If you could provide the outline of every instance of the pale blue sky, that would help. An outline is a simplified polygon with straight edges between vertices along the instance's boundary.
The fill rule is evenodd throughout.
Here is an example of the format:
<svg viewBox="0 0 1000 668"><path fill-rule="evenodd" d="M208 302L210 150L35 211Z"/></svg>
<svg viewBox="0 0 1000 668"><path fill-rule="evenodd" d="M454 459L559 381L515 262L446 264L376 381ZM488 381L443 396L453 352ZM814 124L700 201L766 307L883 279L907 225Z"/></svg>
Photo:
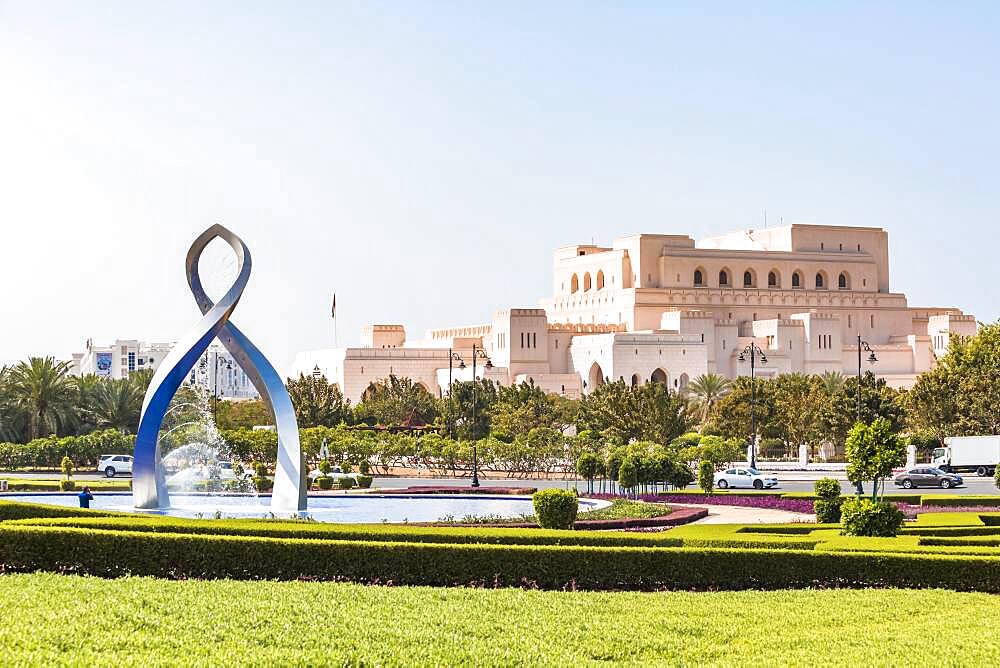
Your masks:
<svg viewBox="0 0 1000 668"><path fill-rule="evenodd" d="M233 319L285 370L297 350L330 344L329 293L338 291L341 342L356 343L363 322L401 322L415 338L427 327L482 322L498 307L534 305L551 290L551 250L576 241L607 242L629 232L689 233L697 237L762 224L762 210L777 221L884 226L890 232L892 290L907 293L912 305L957 306L989 322L1000 314L990 292L1000 277L995 257L1000 136L1000 6L995 3L769 3L750 11L742 4L600 3L485 3L0 2L0 224L2 230L0 362L40 353L66 357L89 337L103 343L119 337L165 340L181 335L198 315L183 278L183 255L196 233L218 221L242 235L254 252L255 272Z"/></svg>

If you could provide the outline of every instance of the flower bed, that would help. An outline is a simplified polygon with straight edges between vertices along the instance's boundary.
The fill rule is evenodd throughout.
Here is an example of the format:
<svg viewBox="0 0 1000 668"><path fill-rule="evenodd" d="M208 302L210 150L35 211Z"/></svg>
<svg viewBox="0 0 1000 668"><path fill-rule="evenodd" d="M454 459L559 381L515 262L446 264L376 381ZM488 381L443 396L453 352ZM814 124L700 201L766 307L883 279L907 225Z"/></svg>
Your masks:
<svg viewBox="0 0 1000 668"><path fill-rule="evenodd" d="M377 489L379 494L471 494L494 495L509 495L530 496L536 492L538 488L530 487L506 487L496 486L484 487L448 486L412 486L404 488Z"/></svg>
<svg viewBox="0 0 1000 668"><path fill-rule="evenodd" d="M680 494L661 493L653 495L640 495L639 500L680 504L719 505L762 508L809 514L813 514L813 502L809 500L784 498L768 495L715 495L686 493ZM597 498L614 498L604 495L598 495Z"/></svg>

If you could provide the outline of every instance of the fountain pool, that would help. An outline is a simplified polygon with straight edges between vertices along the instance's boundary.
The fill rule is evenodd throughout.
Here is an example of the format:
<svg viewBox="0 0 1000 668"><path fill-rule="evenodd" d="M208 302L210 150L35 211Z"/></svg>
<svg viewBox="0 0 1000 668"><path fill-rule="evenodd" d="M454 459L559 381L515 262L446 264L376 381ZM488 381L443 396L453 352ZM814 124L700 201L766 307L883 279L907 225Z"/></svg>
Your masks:
<svg viewBox="0 0 1000 668"><path fill-rule="evenodd" d="M511 518L533 513L532 497L475 495L382 495L374 494L309 496L308 511L302 514L321 522L344 523L370 523L433 522L447 518L457 520L470 516L489 516ZM256 518L271 517L270 496L181 494L171 495L171 507L166 510L135 510L130 493L97 493L91 503L92 509L193 518L200 517L211 518L219 515L223 518ZM0 496L3 500L77 507L79 502L75 493L35 493ZM580 511L595 509L608 505L605 501L581 499ZM274 513L281 518L289 513Z"/></svg>

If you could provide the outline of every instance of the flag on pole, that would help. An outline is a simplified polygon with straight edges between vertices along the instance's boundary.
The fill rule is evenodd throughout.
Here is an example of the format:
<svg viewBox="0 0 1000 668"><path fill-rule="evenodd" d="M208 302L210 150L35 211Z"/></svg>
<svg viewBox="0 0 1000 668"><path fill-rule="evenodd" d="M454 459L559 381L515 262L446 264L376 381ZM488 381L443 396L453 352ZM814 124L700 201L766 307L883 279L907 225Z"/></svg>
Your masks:
<svg viewBox="0 0 1000 668"><path fill-rule="evenodd" d="M333 295L331 309L331 316L332 318L336 318L336 294L334 293Z"/></svg>

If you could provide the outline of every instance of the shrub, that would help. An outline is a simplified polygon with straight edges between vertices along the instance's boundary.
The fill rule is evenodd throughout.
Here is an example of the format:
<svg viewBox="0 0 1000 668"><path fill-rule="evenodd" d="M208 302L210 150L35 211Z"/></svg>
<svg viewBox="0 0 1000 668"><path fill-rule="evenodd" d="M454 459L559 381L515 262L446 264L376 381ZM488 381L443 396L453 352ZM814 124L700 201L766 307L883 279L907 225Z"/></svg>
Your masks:
<svg viewBox="0 0 1000 668"><path fill-rule="evenodd" d="M362 458L358 466L358 472L364 476L368 476L371 470L371 466L369 460L365 458Z"/></svg>
<svg viewBox="0 0 1000 668"><path fill-rule="evenodd" d="M337 483L339 488L343 490L351 489L355 483L355 479L349 476L345 476L337 479Z"/></svg>
<svg viewBox="0 0 1000 668"><path fill-rule="evenodd" d="M318 476L315 480L318 487L322 490L328 490L332 489L334 480L331 476L324 475L322 476Z"/></svg>
<svg viewBox="0 0 1000 668"><path fill-rule="evenodd" d="M902 512L893 504L886 502L875 502L869 499L848 498L841 505L842 534L855 536L891 537L896 535L903 523L904 517Z"/></svg>
<svg viewBox="0 0 1000 668"><path fill-rule="evenodd" d="M989 496L969 495L950 495L939 494L935 495L924 495L920 497L919 505L932 506L995 506L1000 507L1000 496L994 495Z"/></svg>
<svg viewBox="0 0 1000 668"><path fill-rule="evenodd" d="M260 478L267 477L268 472L266 464L259 461L254 464L255 477Z"/></svg>
<svg viewBox="0 0 1000 668"><path fill-rule="evenodd" d="M639 468L637 458L631 455L627 455L621 462L618 473L618 481L620 486L629 492L638 485L638 478Z"/></svg>
<svg viewBox="0 0 1000 668"><path fill-rule="evenodd" d="M117 513L71 507L0 500L0 522L16 520L44 518L111 517L128 517L122 513Z"/></svg>
<svg viewBox="0 0 1000 668"><path fill-rule="evenodd" d="M839 499L841 496L841 487L839 481L829 477L817 480L814 485L814 491L818 499L827 500Z"/></svg>
<svg viewBox="0 0 1000 668"><path fill-rule="evenodd" d="M345 474L348 474L352 472L352 464L348 460L344 460L339 465L341 472Z"/></svg>
<svg viewBox="0 0 1000 668"><path fill-rule="evenodd" d="M328 459L324 459L320 461L318 467L319 471L325 475L330 473L332 467Z"/></svg>
<svg viewBox="0 0 1000 668"><path fill-rule="evenodd" d="M269 478L265 476L261 477L253 477L253 482L256 490L259 492L265 492L270 491L273 487L273 481Z"/></svg>
<svg viewBox="0 0 1000 668"><path fill-rule="evenodd" d="M668 483L677 489L684 489L694 481L695 477L690 467L687 463L675 461L670 463L670 468L667 478Z"/></svg>
<svg viewBox="0 0 1000 668"><path fill-rule="evenodd" d="M840 482L835 479L831 478L821 478L815 482L814 489L817 500L813 503L818 523L840 523L842 502Z"/></svg>
<svg viewBox="0 0 1000 668"><path fill-rule="evenodd" d="M571 491L556 489L552 488L535 492L532 498L536 517L540 526L549 529L571 529L576 518L578 510L578 500L576 494Z"/></svg>
<svg viewBox="0 0 1000 668"><path fill-rule="evenodd" d="M70 491L75 490L75 482L71 480L67 479L59 480L59 486L61 491Z"/></svg>
<svg viewBox="0 0 1000 668"><path fill-rule="evenodd" d="M64 456L61 461L60 466L62 472L67 479L71 478L74 471L74 465L72 459L68 456Z"/></svg>
<svg viewBox="0 0 1000 668"><path fill-rule="evenodd" d="M707 494L712 494L714 486L715 467L709 460L704 460L699 463L698 478L698 486Z"/></svg>
<svg viewBox="0 0 1000 668"><path fill-rule="evenodd" d="M361 474L356 477L357 483L359 488L370 488L373 481L373 477L365 474Z"/></svg>

